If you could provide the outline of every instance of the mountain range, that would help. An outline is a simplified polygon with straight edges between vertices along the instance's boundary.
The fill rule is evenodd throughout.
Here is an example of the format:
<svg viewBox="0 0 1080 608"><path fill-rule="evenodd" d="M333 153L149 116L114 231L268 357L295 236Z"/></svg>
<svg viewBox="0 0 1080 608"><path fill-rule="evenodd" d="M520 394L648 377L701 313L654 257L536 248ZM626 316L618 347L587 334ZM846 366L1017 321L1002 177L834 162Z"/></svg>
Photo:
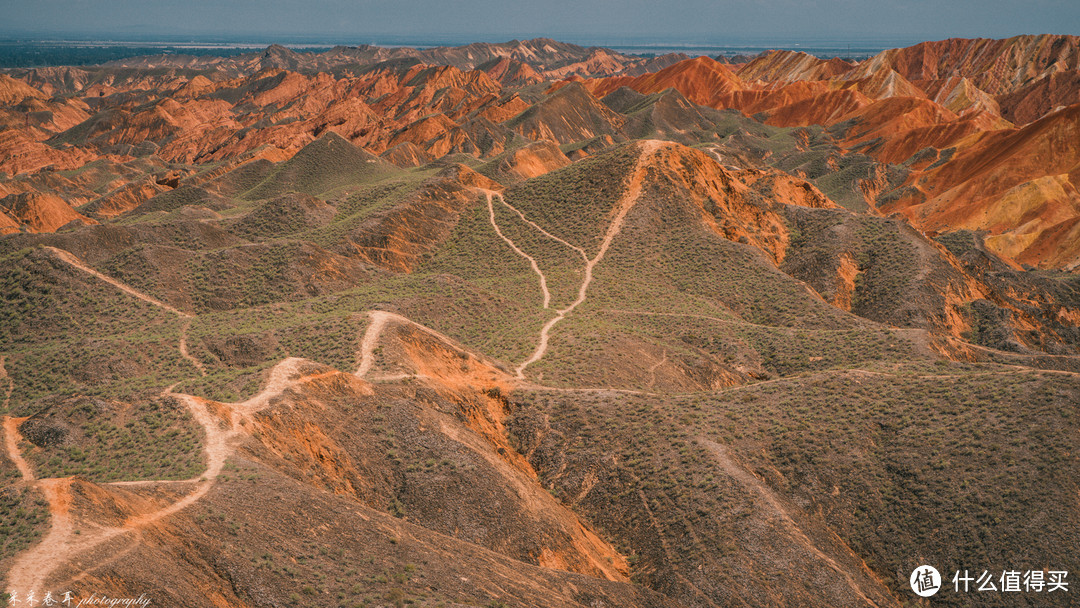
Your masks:
<svg viewBox="0 0 1080 608"><path fill-rule="evenodd" d="M0 455L0 570L13 607L30 592L146 598L166 606L917 606L908 577L921 564L935 565L947 580L934 605L1070 605L1071 594L963 594L949 587L953 571L1080 570L1080 379L1080 36L929 41L854 62L780 50L732 62L680 55L642 57L541 39L421 50L364 46L301 54L280 46L232 57L160 55L94 66L11 69L0 73L0 387L5 443Z"/></svg>

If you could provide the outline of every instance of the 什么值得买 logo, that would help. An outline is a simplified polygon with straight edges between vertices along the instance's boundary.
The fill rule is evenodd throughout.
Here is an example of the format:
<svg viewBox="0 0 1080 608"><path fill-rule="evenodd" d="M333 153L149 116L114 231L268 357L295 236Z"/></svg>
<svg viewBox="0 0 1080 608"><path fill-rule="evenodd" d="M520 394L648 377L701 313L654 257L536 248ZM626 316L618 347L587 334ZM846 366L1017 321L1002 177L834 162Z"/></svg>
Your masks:
<svg viewBox="0 0 1080 608"><path fill-rule="evenodd" d="M921 597L929 597L937 593L941 586L941 578L940 574L934 567L927 565L921 565L912 572L910 579L910 584L913 591Z"/></svg>

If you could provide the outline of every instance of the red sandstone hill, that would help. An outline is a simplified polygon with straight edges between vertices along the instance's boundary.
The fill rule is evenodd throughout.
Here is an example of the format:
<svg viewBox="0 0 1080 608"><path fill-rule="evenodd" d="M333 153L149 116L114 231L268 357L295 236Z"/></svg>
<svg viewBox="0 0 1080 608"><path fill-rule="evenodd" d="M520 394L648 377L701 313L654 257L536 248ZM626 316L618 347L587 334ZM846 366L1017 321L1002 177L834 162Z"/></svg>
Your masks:
<svg viewBox="0 0 1080 608"><path fill-rule="evenodd" d="M255 54L231 58L156 57L126 60L121 67L20 69L0 77L0 172L20 178L0 186L8 194L40 189L49 170L75 170L103 157L118 166L145 158L189 172L202 165L258 156L275 160L288 158L329 131L399 166L418 166L459 153L485 163L534 141L556 141L567 158L581 159L629 138L658 137L707 146L732 132L723 111L736 110L771 127L828 127L830 172L841 172L841 155L862 155L879 164L868 179L851 185L887 210L918 205L958 186L954 174L969 170L995 146L1024 147L1041 129L1016 129L1077 101L1077 45L1074 36L1024 36L1002 40L947 40L891 50L857 64L784 51L764 53L735 68L705 57L681 60L666 56L646 61L603 50L542 40L427 50L340 47L324 53L298 53L277 45ZM126 171L90 188L70 182L59 194L73 206L95 201L87 211L100 215L127 212L158 192L154 181ZM1068 200L1071 190L1036 163L1012 160L1008 187L1001 192L996 177L948 204L978 212L986 197L1000 199L1004 191L1031 183L1024 200ZM1037 263L1065 259L1028 229L1028 239L995 248ZM877 184L888 164L917 170L906 178ZM945 222L922 223L914 213L911 220L932 231L949 230ZM543 95L531 85L561 77ZM751 155L768 164L769 152L756 149ZM995 235L1019 228L998 224ZM985 227L978 221L962 220L964 227ZM543 167L559 158L547 152ZM649 97L632 99L625 90Z"/></svg>
<svg viewBox="0 0 1080 608"><path fill-rule="evenodd" d="M6 74L0 74L0 104L5 105L12 105L28 98L35 99L45 98L47 96L43 92L29 85L25 82L21 80L13 78Z"/></svg>
<svg viewBox="0 0 1080 608"><path fill-rule="evenodd" d="M915 194L909 194L883 207L883 211L900 210L915 223L937 233L962 228L988 231L992 236L986 240L989 248L1003 256L1027 263L1074 267L1080 262L1077 249L1066 236L1080 217L1080 196L1075 185L1080 181L1080 156L1076 144L1080 135L1080 103L1019 129L1008 129L986 133L960 148L951 160L912 177Z"/></svg>
<svg viewBox="0 0 1080 608"><path fill-rule="evenodd" d="M601 96L622 86L646 94L672 87L696 103L719 109L734 108L774 126L838 126L841 146L884 162L898 165L930 150L946 151L955 161L968 156L953 152L977 145L979 157L1000 146L1029 145L1039 150L1042 129L1013 130L1011 120L1022 125L1078 100L1075 95L1078 51L1076 37L1037 36L997 40L952 40L887 51L854 66L789 52L765 53L733 72L715 62L700 58L635 78L617 77L585 81L586 88ZM932 171L917 177L919 190L940 192L954 188L954 171L973 177L971 166L986 167L978 160L975 165L940 159ZM1049 248L1031 245L1040 239L1027 227L1022 245L1012 240L1007 248L1001 239L993 239L997 253L1015 255L1029 248L1028 261L1039 259ZM1022 160L1011 164L1009 187L1044 178L1047 172ZM982 213L979 201L985 196L966 189L955 199L959 214L974 217ZM1070 200L1072 190L1031 186L1024 199ZM924 223L913 214L912 221L934 231L949 230L950 221ZM986 183L973 179L979 190L999 190L997 177ZM1068 154L1053 161L1065 174L1072 170ZM989 228L985 221L966 220L960 223L971 228ZM890 200L912 200L909 194ZM896 202L887 204L883 209L895 209ZM1060 240L1064 227L1054 232Z"/></svg>
<svg viewBox="0 0 1080 608"><path fill-rule="evenodd" d="M1080 70L1064 70L1038 79L997 98L1001 111L1002 117L1016 124L1027 124L1060 107L1075 104L1080 97Z"/></svg>
<svg viewBox="0 0 1080 608"><path fill-rule="evenodd" d="M885 51L868 61L873 66L888 66L911 80L930 80L947 78L956 75L970 78L977 87L995 96L1006 94L1032 82L1053 74L1080 69L1080 36L1039 35L1035 36L1021 36L1005 39L952 39L922 43L909 47Z"/></svg>
<svg viewBox="0 0 1080 608"><path fill-rule="evenodd" d="M652 74L646 74L634 77L615 77L603 79L586 85L593 94L599 97L605 96L619 88L625 86L642 93L654 93L669 88L675 88L692 101L701 105L716 107L718 101L725 98L732 93L743 89L746 85L727 66L705 56L683 61Z"/></svg>
<svg viewBox="0 0 1080 608"><path fill-rule="evenodd" d="M841 76L852 69L853 64L838 58L822 59L806 53L791 51L769 51L762 54L738 68L737 73L740 78L747 82L778 83L805 80L827 80Z"/></svg>
<svg viewBox="0 0 1080 608"><path fill-rule="evenodd" d="M4 212L5 216L30 232L52 232L73 222L87 224L96 223L72 209L65 201L57 196L50 194L27 192L20 194L13 194L0 199L0 211ZM9 229L11 224L7 223Z"/></svg>

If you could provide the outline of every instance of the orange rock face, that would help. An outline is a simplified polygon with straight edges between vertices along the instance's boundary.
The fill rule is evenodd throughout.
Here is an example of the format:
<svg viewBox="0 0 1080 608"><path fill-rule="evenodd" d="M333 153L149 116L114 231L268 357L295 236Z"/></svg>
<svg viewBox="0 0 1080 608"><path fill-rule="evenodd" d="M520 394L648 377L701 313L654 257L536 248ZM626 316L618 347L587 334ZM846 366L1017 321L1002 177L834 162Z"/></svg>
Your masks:
<svg viewBox="0 0 1080 608"><path fill-rule="evenodd" d="M1018 125L1030 123L1058 108L1074 104L1080 99L1080 71L1070 70L1051 74L997 98L1002 117Z"/></svg>
<svg viewBox="0 0 1080 608"><path fill-rule="evenodd" d="M655 73L634 77L614 77L591 82L587 86L594 95L601 97L623 86L628 87L642 93L654 93L669 88L675 88L692 101L698 104L715 107L732 93L747 88L744 82L725 65L706 57L700 57L681 62Z"/></svg>
<svg viewBox="0 0 1080 608"><path fill-rule="evenodd" d="M118 216L137 207L142 203L157 195L170 189L158 184L151 178L127 184L93 201L81 208L82 211L103 218L110 218Z"/></svg>
<svg viewBox="0 0 1080 608"><path fill-rule="evenodd" d="M96 222L75 211L62 199L52 194L28 193L10 195L0 200L0 211L4 212L7 217L31 232L51 232L72 222L78 222L84 224L92 224ZM4 222L7 226L10 231L10 223Z"/></svg>
<svg viewBox="0 0 1080 608"><path fill-rule="evenodd" d="M507 173L521 179L527 179L538 176L567 165L571 163L570 159L564 154L556 144L546 141L540 141L521 148L508 155L506 159L499 166L500 171Z"/></svg>
<svg viewBox="0 0 1080 608"><path fill-rule="evenodd" d="M779 172L750 170L733 171L720 166L707 153L672 144L663 147L654 162L654 178L662 183L664 188L672 188L679 192L684 200L696 209L703 223L708 229L729 240L751 244L765 252L778 264L783 261L791 236L781 211L783 204L819 208L838 207L815 187L807 182ZM758 202L755 193L765 190L773 193L765 202Z"/></svg>
<svg viewBox="0 0 1080 608"><path fill-rule="evenodd" d="M7 215L6 213L0 212L0 234L11 234L20 232L20 224Z"/></svg>
<svg viewBox="0 0 1080 608"><path fill-rule="evenodd" d="M775 50L733 66L705 57L664 56L649 60L542 39L429 50L339 47L325 53L297 53L276 45L261 53L230 58L158 56L124 60L124 69L44 68L0 74L0 174L20 178L0 181L0 194L53 191L69 207L92 203L85 211L104 218L126 213L159 192L162 186L121 165L147 159L158 171L170 166L189 172L206 163L220 164L207 177L258 158L280 163L329 131L401 167L418 167L454 153L489 160L510 151L496 170L511 180L530 178L629 139L652 136L694 145L716 127L703 111L733 109L773 127L828 126L838 154L857 153L908 171L898 192L878 168L859 183L868 204L884 212L901 211L920 228L938 233L959 228L988 231L995 253L1038 265L1068 266L1077 170L1074 124L1080 86L1080 44L1075 36L1022 36L1001 40L952 39L886 51L859 63ZM100 179L58 175L104 158L116 161ZM14 223L44 229L55 221L26 221L8 214ZM619 91L659 96L639 103ZM542 96L533 85L554 81ZM44 216L77 218L48 210Z"/></svg>
<svg viewBox="0 0 1080 608"><path fill-rule="evenodd" d="M6 74L0 74L0 104L7 105L12 105L22 101L27 98L36 99L42 99L47 96L41 91L29 85L24 81L13 78Z"/></svg>
<svg viewBox="0 0 1080 608"><path fill-rule="evenodd" d="M1080 201L1075 184L1080 175L1080 151L1076 146L1080 133L1080 105L1076 105L1019 129L1008 129L986 133L970 139L949 162L916 175L909 181L920 194L919 198L909 198L885 207L883 211L899 210L918 225L939 232L962 228L990 231L987 246L1004 257L1056 267L1077 265L1075 248L1070 245L1060 250L1080 214ZM1059 247L1043 241L1044 235ZM1042 262L1046 256L1055 260Z"/></svg>
<svg viewBox="0 0 1080 608"><path fill-rule="evenodd" d="M947 40L887 51L856 65L789 52L767 52L733 71L701 57L640 77L616 77L585 81L584 86L599 96L624 86L645 94L673 87L696 103L716 108L734 108L774 126L841 125L841 146L871 156L884 163L899 164L929 150L935 150L933 170L913 159L907 192L891 198L882 211L902 210L915 225L936 232L961 228L990 231L989 245L997 254L1038 264L1047 254L1056 260L1048 265L1059 267L1079 261L1040 241L1046 236L1063 242L1072 229L1076 201L1072 179L1077 175L1073 109L1062 106L1079 102L1080 79L1075 76L1080 54L1077 36L1024 36L1003 40ZM1039 120L1022 130L1013 127ZM1062 116L1043 124L1055 112Z"/></svg>
<svg viewBox="0 0 1080 608"><path fill-rule="evenodd" d="M769 51L740 67L737 72L738 76L746 82L776 83L802 81L825 80L838 77L851 69L854 65L838 58L826 60L801 52L787 51Z"/></svg>
<svg viewBox="0 0 1080 608"><path fill-rule="evenodd" d="M883 65L887 65L910 80L931 80L948 78L957 74L970 78L977 87L992 95L1002 95L1049 75L1080 68L1080 37L1071 36L1040 35L1036 36L1021 36L1005 39L953 39L921 43L914 46L886 51L874 59Z"/></svg>

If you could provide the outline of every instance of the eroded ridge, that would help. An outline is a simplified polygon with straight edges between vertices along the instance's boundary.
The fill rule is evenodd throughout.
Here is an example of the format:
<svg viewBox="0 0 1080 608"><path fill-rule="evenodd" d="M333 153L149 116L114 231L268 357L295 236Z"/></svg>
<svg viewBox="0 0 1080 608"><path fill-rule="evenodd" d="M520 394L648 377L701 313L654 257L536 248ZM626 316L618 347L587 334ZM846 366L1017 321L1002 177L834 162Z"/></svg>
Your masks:
<svg viewBox="0 0 1080 608"><path fill-rule="evenodd" d="M42 541L19 556L8 574L8 592L40 591L52 575L69 562L111 539L133 533L196 503L208 493L220 475L227 460L234 452L239 438L247 435L247 426L253 414L269 406L273 398L309 379L299 372L304 359L288 358L273 367L261 391L246 401L231 404L219 403L213 408L208 401L195 396L172 392L172 386L163 391L162 396L176 398L203 429L205 437L203 447L207 467L199 477L185 481L164 480L160 483L185 483L193 486L191 490L174 502L131 513L121 526L101 525L81 519L76 529L72 512L72 478L35 479L32 471L22 458L18 448L18 425L23 419L5 417L5 442L10 458L17 464L25 482L30 483L40 490L48 502L51 516L50 529ZM159 483L149 480L137 484Z"/></svg>
<svg viewBox="0 0 1080 608"><path fill-rule="evenodd" d="M606 230L596 255L586 261L583 279L579 287L577 298L566 307L556 311L556 316L546 322L541 329L537 346L533 353L514 370L519 381L525 378L525 370L532 364L542 359L548 348L551 330L586 300L589 287L593 279L593 268L603 260L615 237L620 233L627 215L637 202L640 195L643 180L653 155L662 146L662 142L650 140L642 142L642 152L638 159L625 192L614 208L614 215Z"/></svg>
<svg viewBox="0 0 1080 608"><path fill-rule="evenodd" d="M551 297L547 284L546 277L539 267L537 260L519 248L511 239L504 235L499 226L496 219L492 200L494 192L488 190L484 190L489 214L489 220L492 227L498 236L516 253L528 261L532 269L539 276L539 284L542 295L542 308L549 309ZM501 195L498 196L502 199Z"/></svg>
<svg viewBox="0 0 1080 608"><path fill-rule="evenodd" d="M810 539L794 519L782 500L765 484L730 455L727 447L703 437L696 438L708 450L724 473L760 499L758 503L766 512L768 517L775 519L791 538L796 546L802 547L839 576L850 589L855 596L868 606L877 606L876 602L872 601L859 583L851 575L848 571L820 549L814 541ZM862 561L856 554L847 549L852 558ZM869 568L864 566L865 572L870 572Z"/></svg>
<svg viewBox="0 0 1080 608"><path fill-rule="evenodd" d="M190 362L199 372L204 377L207 373L203 363L190 354L187 347L187 338L193 316L142 292L128 285L90 267L72 253L55 247L45 246L44 249L50 252L63 262L108 284L133 297L174 314L184 320L180 332L178 349L181 357Z"/></svg>
<svg viewBox="0 0 1080 608"><path fill-rule="evenodd" d="M303 359L287 358L274 367L261 391L246 401L232 404L220 404L228 419L214 412L207 401L194 396L172 392L174 385L164 390L162 396L176 398L203 429L206 469L199 477L187 480L149 480L103 484L119 486L136 486L166 483L193 485L192 490L169 504L132 513L121 526L110 526L82 520L76 530L72 513L72 478L37 479L32 468L21 455L19 425L26 419L5 416L3 423L6 452L19 471L23 482L37 488L49 503L50 528L44 539L18 557L7 575L8 591L24 593L41 590L42 586L57 570L77 557L111 539L131 533L178 512L197 502L209 492L235 448L235 440L244 434L244 423L256 412L267 407L273 398L306 379L298 376ZM177 315L184 321L178 346L181 356L190 361L203 376L206 368L187 351L187 332L193 316L160 301L89 267L71 253L52 247L46 247L60 260L117 288L127 294ZM5 408L13 385L0 358L0 377L9 380Z"/></svg>
<svg viewBox="0 0 1080 608"><path fill-rule="evenodd" d="M437 339L443 344L464 354L473 354L462 347L453 339L429 327L418 323L398 314L380 310L368 311L369 322L362 334L357 355L357 368L353 375L373 382L380 381L396 381L408 378L424 379L429 377L420 372L392 374L375 374L376 352L383 333L390 324L397 324L411 327L428 334Z"/></svg>

